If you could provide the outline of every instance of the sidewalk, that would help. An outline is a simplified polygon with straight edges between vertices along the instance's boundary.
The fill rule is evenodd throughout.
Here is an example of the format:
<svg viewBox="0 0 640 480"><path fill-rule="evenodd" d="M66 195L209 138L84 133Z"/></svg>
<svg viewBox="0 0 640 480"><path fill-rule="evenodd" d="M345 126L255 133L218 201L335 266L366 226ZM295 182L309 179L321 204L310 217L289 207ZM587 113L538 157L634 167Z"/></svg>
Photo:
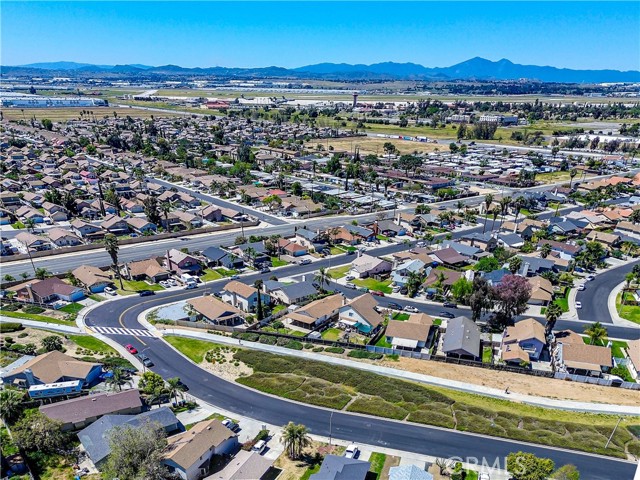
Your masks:
<svg viewBox="0 0 640 480"><path fill-rule="evenodd" d="M63 333L81 334L84 333L84 330L77 327L62 325L54 323L44 322L37 321L19 318L8 317L4 316L0 316L0 322L7 323L14 323L18 322L25 326L35 328L46 329Z"/></svg>
<svg viewBox="0 0 640 480"><path fill-rule="evenodd" d="M638 416L640 413L636 407L610 404L598 404L538 397L514 393L507 394L502 390L441 378L359 362L343 358L337 358L306 351L299 351L277 346L244 341L225 336L178 329L167 329L162 331L162 335L173 335L210 341L216 343L244 347L271 353L290 356L328 363L343 367L349 367L394 378L476 394L542 407L573 411L622 415Z"/></svg>

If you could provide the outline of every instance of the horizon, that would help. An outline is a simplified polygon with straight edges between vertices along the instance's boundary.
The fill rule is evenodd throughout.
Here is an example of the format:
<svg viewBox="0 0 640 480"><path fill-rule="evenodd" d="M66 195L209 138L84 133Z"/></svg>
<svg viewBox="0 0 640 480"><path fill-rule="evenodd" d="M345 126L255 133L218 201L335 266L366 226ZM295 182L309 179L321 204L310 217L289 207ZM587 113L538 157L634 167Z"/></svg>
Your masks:
<svg viewBox="0 0 640 480"><path fill-rule="evenodd" d="M323 3L257 2L10 2L3 2L1 51L4 65L16 66L64 61L97 65L124 65L139 64L151 66L178 65L187 68L202 67L257 68L275 66L291 69L321 63L352 64L413 63L427 67L448 67L476 57L497 61L504 58L516 64L584 70L640 71L640 42L628 41L636 37L640 6L639 2L438 2L432 3L392 2L331 2L331 13ZM71 28L59 29L59 24L67 24Z"/></svg>

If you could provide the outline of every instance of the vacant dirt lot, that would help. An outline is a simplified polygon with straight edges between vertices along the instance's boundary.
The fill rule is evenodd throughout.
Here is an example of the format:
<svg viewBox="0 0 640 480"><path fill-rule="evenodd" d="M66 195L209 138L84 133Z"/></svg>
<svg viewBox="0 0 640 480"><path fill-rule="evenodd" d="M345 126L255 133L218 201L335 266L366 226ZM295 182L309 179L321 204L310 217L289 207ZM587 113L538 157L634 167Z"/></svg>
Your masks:
<svg viewBox="0 0 640 480"><path fill-rule="evenodd" d="M508 387L510 392L558 399L627 405L638 405L640 401L640 392L618 388L604 387L507 372L499 372L487 369L406 358L401 358L397 361L384 361L379 364L386 366L441 378L471 383L504 390Z"/></svg>
<svg viewBox="0 0 640 480"><path fill-rule="evenodd" d="M128 115L135 118L165 117L178 115L169 111L165 112L151 111L130 108L112 107L69 107L65 108L27 108L23 111L18 108L6 108L2 109L4 121L17 120L23 120L28 121L35 116L37 121L47 118L55 122L66 121L71 119L80 120L80 112L89 110L94 113L89 118L95 116L99 121L105 116L113 116L114 111L120 117L125 117Z"/></svg>
<svg viewBox="0 0 640 480"><path fill-rule="evenodd" d="M383 147L385 143L390 142L395 145L399 152L403 154L408 154L416 152L432 152L437 148L441 151L448 150L448 146L439 144L415 142L409 141L380 138L364 137L348 137L333 139L320 139L309 142L306 146L310 149L315 149L316 145L321 144L326 151L330 145L337 151L353 151L357 146L360 150L361 155L366 155L370 153L381 155L385 153Z"/></svg>

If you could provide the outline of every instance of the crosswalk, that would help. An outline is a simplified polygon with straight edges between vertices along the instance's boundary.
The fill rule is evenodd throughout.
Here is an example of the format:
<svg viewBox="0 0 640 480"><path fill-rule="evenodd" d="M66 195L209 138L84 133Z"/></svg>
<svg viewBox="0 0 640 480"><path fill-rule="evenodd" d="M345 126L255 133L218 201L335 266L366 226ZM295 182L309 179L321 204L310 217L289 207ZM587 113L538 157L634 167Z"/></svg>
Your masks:
<svg viewBox="0 0 640 480"><path fill-rule="evenodd" d="M128 335L150 337L155 336L150 331L141 329L118 328L114 327L104 327L94 326L90 329L102 334L113 335Z"/></svg>

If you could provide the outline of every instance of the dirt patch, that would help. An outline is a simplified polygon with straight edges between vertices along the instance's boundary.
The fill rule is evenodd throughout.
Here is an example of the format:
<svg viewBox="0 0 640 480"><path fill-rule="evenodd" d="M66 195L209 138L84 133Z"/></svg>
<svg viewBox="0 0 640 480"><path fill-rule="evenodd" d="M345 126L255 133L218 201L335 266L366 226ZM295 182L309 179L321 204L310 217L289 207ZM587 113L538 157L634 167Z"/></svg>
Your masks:
<svg viewBox="0 0 640 480"><path fill-rule="evenodd" d="M222 347L213 351L216 353L209 357L211 361L205 360L199 365L202 367L212 373L228 381L234 382L238 377L248 376L253 374L253 369L252 369L242 362L233 359L234 349Z"/></svg>
<svg viewBox="0 0 640 480"><path fill-rule="evenodd" d="M399 466L401 458L396 456L388 455L387 454L384 465L379 478L381 480L389 480L389 471L391 467Z"/></svg>
<svg viewBox="0 0 640 480"><path fill-rule="evenodd" d="M622 405L638 405L639 397L638 392L626 389L592 385L508 372L500 372L481 368L406 358L402 357L397 361L384 361L375 363L384 366L432 376L440 378L475 384L498 389L503 391L508 387L510 392L529 395L558 399L599 403L608 403Z"/></svg>
<svg viewBox="0 0 640 480"><path fill-rule="evenodd" d="M274 466L282 470L278 480L298 480L303 477L308 468L312 466L311 461L315 454L319 453L323 456L328 454L341 455L344 451L344 447L332 446L322 442L312 441L311 445L304 450L302 458L297 460L292 460L288 457L286 452L283 452L274 463Z"/></svg>
<svg viewBox="0 0 640 480"><path fill-rule="evenodd" d="M427 153L432 152L438 149L439 151L448 150L448 146L430 143L408 141L396 139L365 137L357 136L359 137L346 137L334 139L320 139L313 141L307 143L306 148L313 149L319 144L323 146L326 151L330 145L337 151L352 151L356 146L360 149L360 153L365 155L371 153L379 155L385 155L383 145L388 142L394 144L398 151L402 154L407 154L416 152L420 153L424 152Z"/></svg>

